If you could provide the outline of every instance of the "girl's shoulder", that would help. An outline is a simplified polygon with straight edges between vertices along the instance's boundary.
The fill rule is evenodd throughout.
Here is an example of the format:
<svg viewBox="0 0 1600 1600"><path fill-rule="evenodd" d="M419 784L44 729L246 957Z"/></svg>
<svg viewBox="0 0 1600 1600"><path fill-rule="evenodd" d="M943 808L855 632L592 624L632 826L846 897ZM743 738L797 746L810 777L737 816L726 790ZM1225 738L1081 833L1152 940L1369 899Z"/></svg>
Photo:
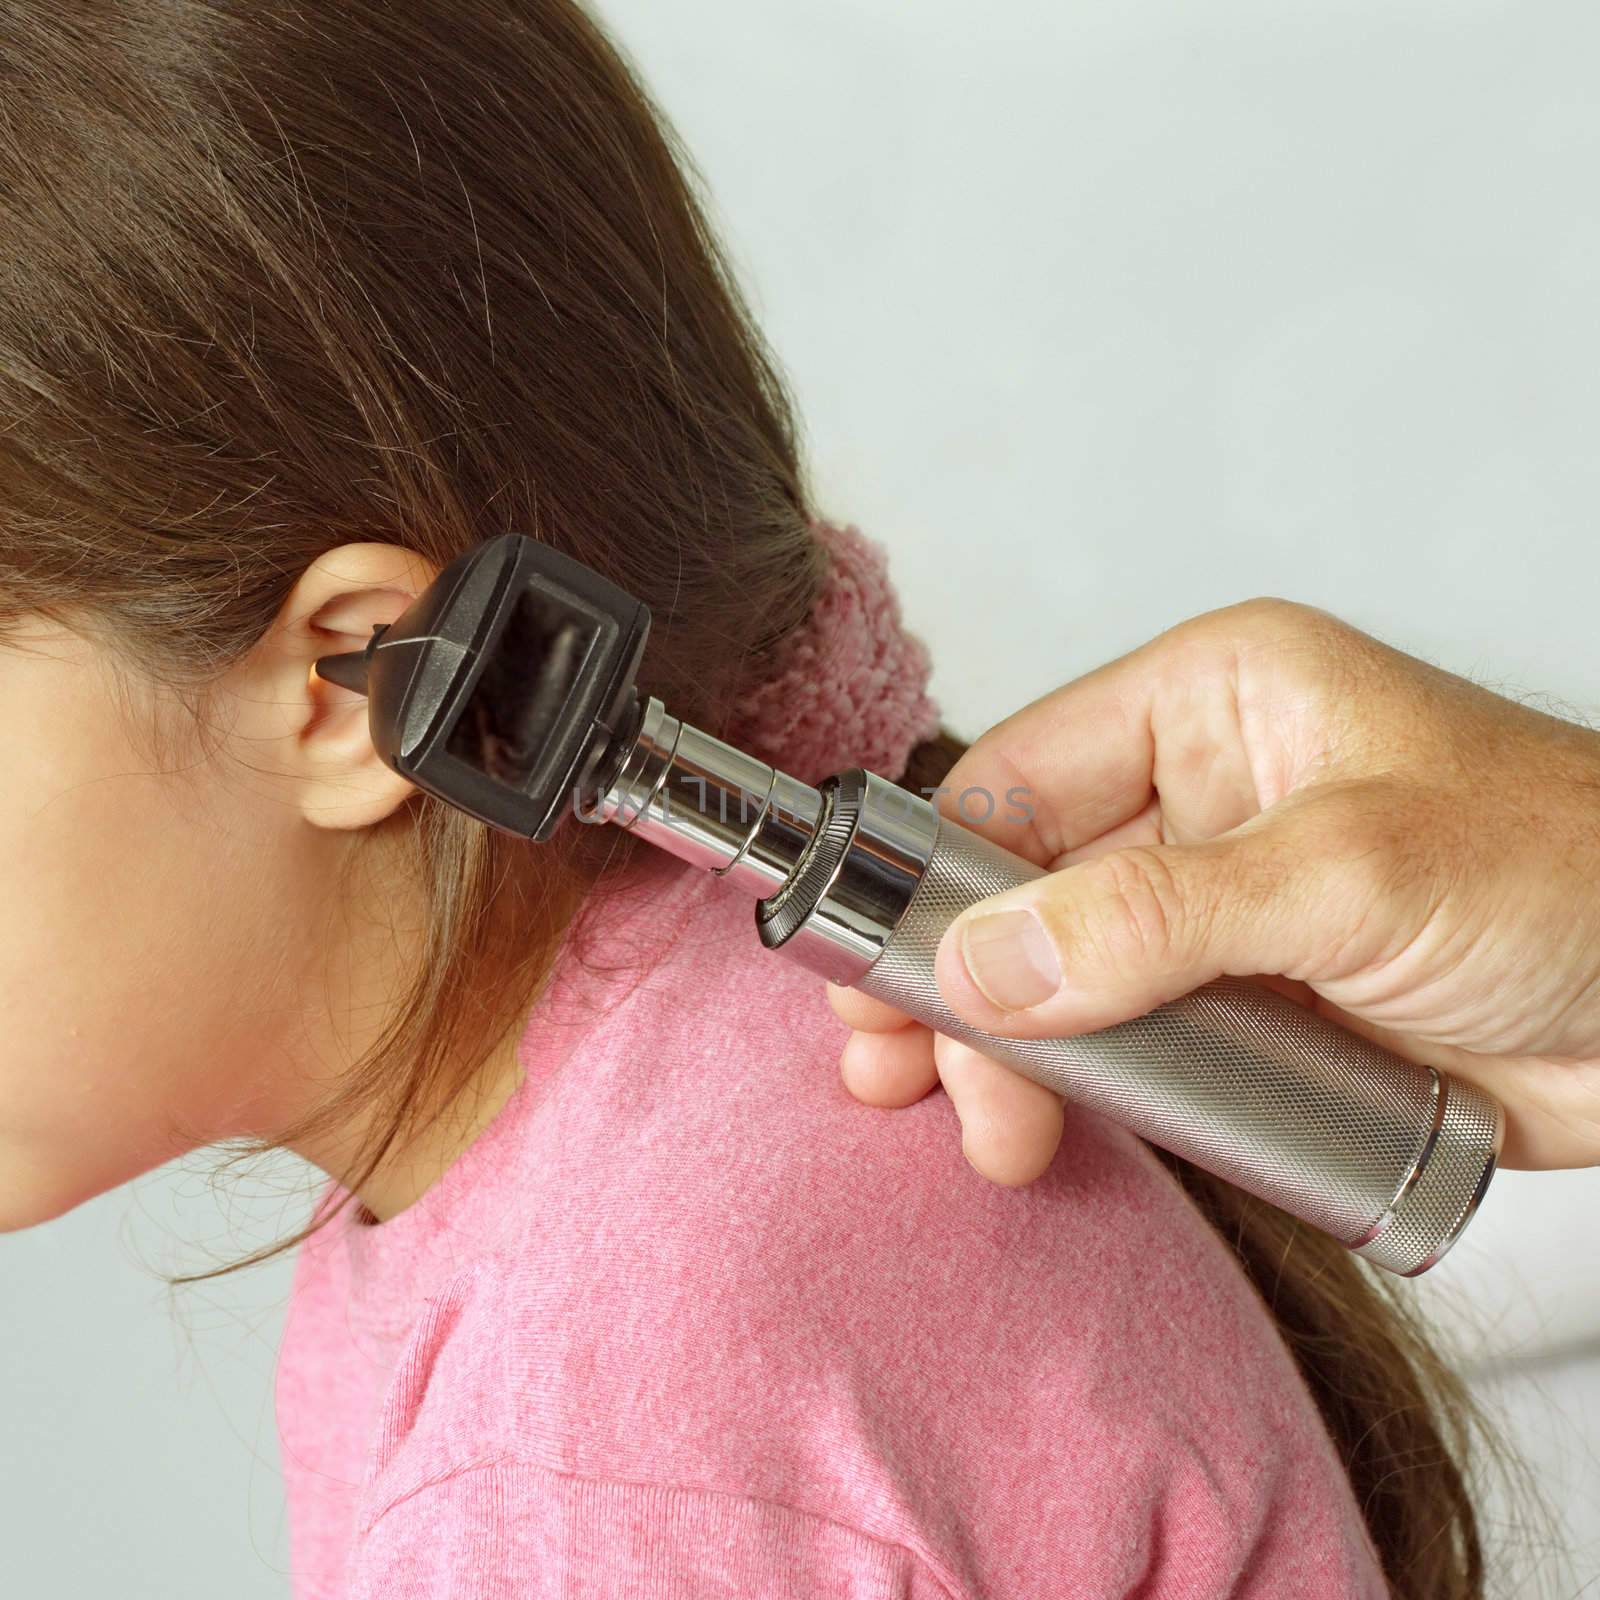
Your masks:
<svg viewBox="0 0 1600 1600"><path fill-rule="evenodd" d="M846 1036L817 979L761 949L744 903L705 896L664 958L544 1084L523 1132L511 1226L427 1305L390 1386L362 1514L367 1525L420 1486L503 1459L595 1482L689 1487L787 1507L910 1550L953 1593L1057 1594L1069 1572L1080 1595L1124 1594L1171 1564L1190 1573L1184 1595L1381 1593L1371 1549L1333 1446L1265 1307L1170 1175L1133 1135L1070 1105L1064 1143L1048 1174L1011 1190L981 1179L963 1158L956 1114L941 1092L896 1112L861 1105L841 1085L836 1058Z"/></svg>

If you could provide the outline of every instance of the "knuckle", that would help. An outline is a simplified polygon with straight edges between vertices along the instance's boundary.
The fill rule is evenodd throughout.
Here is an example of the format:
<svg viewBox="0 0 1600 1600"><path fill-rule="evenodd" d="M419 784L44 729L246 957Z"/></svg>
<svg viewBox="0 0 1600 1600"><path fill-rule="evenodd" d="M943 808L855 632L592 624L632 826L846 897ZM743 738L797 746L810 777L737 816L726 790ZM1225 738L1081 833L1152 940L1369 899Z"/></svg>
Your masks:
<svg viewBox="0 0 1600 1600"><path fill-rule="evenodd" d="M1298 663L1313 676L1352 653L1365 635L1338 617L1315 606L1276 596L1256 596L1188 619L1173 626L1163 638L1179 670L1202 672L1218 663L1236 664L1242 656L1266 651L1283 664Z"/></svg>
<svg viewBox="0 0 1600 1600"><path fill-rule="evenodd" d="M1303 621L1307 616L1315 613L1315 608L1284 597L1273 595L1256 595L1222 609L1233 613L1238 620L1291 624Z"/></svg>
<svg viewBox="0 0 1600 1600"><path fill-rule="evenodd" d="M1194 619L1195 624L1230 640L1243 640L1255 643L1313 639L1330 643L1363 637L1354 626L1331 612L1310 604L1278 596L1264 595L1247 598Z"/></svg>
<svg viewBox="0 0 1600 1600"><path fill-rule="evenodd" d="M1272 596L1261 596L1245 601L1244 605L1253 617L1299 631L1347 629L1349 624L1325 609L1306 602Z"/></svg>
<svg viewBox="0 0 1600 1600"><path fill-rule="evenodd" d="M1297 702L1306 750L1329 748L1340 756L1361 750L1370 738L1356 708L1369 718L1373 701L1389 702L1394 695L1395 653L1352 624L1316 606L1276 596L1256 596L1191 620L1174 630L1172 668L1176 679L1203 678L1220 670L1231 679L1241 704L1259 705L1260 695L1275 703L1287 699Z"/></svg>
<svg viewBox="0 0 1600 1600"><path fill-rule="evenodd" d="M1251 631L1277 634L1298 632L1325 626L1332 619L1329 614L1307 604L1274 595L1260 595L1247 598L1206 614L1228 629L1244 628Z"/></svg>

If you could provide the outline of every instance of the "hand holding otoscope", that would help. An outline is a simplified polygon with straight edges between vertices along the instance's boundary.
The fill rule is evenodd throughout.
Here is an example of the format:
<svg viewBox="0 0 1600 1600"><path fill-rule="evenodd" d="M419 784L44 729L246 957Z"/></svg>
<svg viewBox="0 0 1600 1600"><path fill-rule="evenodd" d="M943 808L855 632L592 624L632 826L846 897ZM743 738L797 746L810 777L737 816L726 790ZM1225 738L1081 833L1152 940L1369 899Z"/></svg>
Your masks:
<svg viewBox="0 0 1600 1600"><path fill-rule="evenodd" d="M1225 973L1291 974L1264 980L1350 1032L1484 1088L1505 1106L1504 1165L1535 1169L1600 1164L1600 734L1501 697L1395 650L1318 610L1264 599L1201 615L1019 711L978 739L947 776L941 810L1056 873L971 908L945 936L936 961L941 993L966 1024L1023 1040L1118 1025ZM991 1059L854 990L829 988L835 1011L857 1031L840 1057L846 1086L872 1105L909 1105L941 1079L961 1118L968 1161L997 1183L1029 1183L1049 1166L1063 1131L1060 1098ZM1019 782L1029 788L1033 822L971 802L958 808L961 791L1002 793ZM1020 924L979 922L993 911L1029 907L1037 917L1036 960L1003 942ZM977 970L963 966L963 935L973 924Z"/></svg>
<svg viewBox="0 0 1600 1600"><path fill-rule="evenodd" d="M943 932L974 902L1009 889L1035 894L1042 867L943 816L927 801L856 767L812 787L681 721L634 685L650 620L646 607L593 572L526 537L508 533L455 560L398 620L376 629L365 650L319 660L320 675L367 694L373 749L420 788L535 843L548 838L573 805L589 821L617 824L714 874L755 902L755 932L767 947L1014 1065L1016 1070L1319 1227L1386 1270L1411 1275L1436 1263L1472 1217L1493 1173L1506 1127L1500 1103L1470 1078L1418 1063L1331 1023L1269 987L1223 976L1251 945L1237 939L1197 987L1091 1032L1015 1037L976 1028L948 1007L935 976ZM1361 782L1347 750L1378 655L1344 651L1342 712L1307 721L1314 699L1304 665L1260 676L1274 630L1256 608L1237 633L1242 709L1261 715L1261 689L1296 735L1262 764L1223 770L1216 805L1291 790L1311 772L1342 798L1323 870L1372 893L1385 886L1388 861L1376 823L1409 795L1416 748L1448 752L1444 811L1431 824L1451 838L1449 802L1493 741L1474 725L1440 715L1468 685L1433 672L1379 757L1381 778ZM1430 931L1475 935L1481 896L1457 873L1425 889L1409 943L1357 913L1296 963L1368 989L1382 1011L1383 981L1434 955ZM1534 770L1557 766L1574 791L1594 783L1580 729L1511 707L1501 733ZM1081 829L1127 802L1126 756L1085 725L1068 741L1098 778L1063 827ZM1447 993L1446 1029L1464 1014L1493 1036L1527 1019L1495 1015L1495 978L1506 969L1502 952ZM1170 714L1195 731L1216 704L1160 705L1111 690L1101 712L1131 717L1136 757L1147 754L1141 730ZM1235 881L1228 916L1271 911L1281 856L1271 835L1254 877ZM1532 872L1516 795L1506 796L1507 851L1516 871ZM1306 656L1326 658L1351 631L1329 619ZM1223 856L1276 819L1264 818L1210 849ZM1532 935L1560 908L1549 895L1523 923ZM1575 825L1556 837L1567 857L1592 836ZM1194 738L1159 750L1162 761L1194 760ZM1435 961L1445 980L1460 963L1459 937ZM1593 979L1571 996L1578 1018ZM1574 1038L1552 1024L1539 1038Z"/></svg>

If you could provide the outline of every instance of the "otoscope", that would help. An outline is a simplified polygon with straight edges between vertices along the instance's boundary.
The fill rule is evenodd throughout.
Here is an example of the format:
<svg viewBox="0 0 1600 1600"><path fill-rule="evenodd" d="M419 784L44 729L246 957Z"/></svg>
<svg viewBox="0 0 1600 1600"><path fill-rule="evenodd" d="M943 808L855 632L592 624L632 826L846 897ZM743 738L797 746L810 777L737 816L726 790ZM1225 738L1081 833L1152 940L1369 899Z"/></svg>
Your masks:
<svg viewBox="0 0 1600 1600"><path fill-rule="evenodd" d="M1494 1171L1505 1125L1500 1103L1476 1087L1359 1038L1264 985L1225 976L1131 1021L1069 1038L1007 1039L971 1027L946 1006L934 981L934 953L949 922L974 902L1040 876L1044 870L942 814L928 799L856 766L811 786L677 718L634 685L651 621L647 607L598 573L528 536L507 532L453 560L395 622L376 626L364 649L319 658L319 676L367 696L371 739L382 761L423 790L489 824L538 843L549 839L570 806L584 821L619 825L751 896L760 942L830 980L874 996L1331 1235L1359 1255L1397 1275L1413 1276L1436 1264L1474 1215Z"/></svg>

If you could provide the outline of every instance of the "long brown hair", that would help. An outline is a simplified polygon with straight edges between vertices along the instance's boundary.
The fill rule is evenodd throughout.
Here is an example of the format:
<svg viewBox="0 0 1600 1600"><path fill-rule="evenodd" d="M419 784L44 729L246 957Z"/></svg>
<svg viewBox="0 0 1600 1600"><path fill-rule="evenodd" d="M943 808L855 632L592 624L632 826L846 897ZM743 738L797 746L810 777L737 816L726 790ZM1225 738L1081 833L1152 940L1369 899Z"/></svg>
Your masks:
<svg viewBox="0 0 1600 1600"><path fill-rule="evenodd" d="M173 689L203 726L207 687L267 631L306 566L335 544L375 538L414 548L438 565L506 528L536 535L646 597L656 618L644 677L677 714L716 733L769 648L806 615L822 574L793 415L780 378L707 222L693 164L619 50L573 0L348 1L327 9L274 0L12 0L0 16L0 619L32 611L92 627L119 663ZM1416 1322L1341 1249L1199 1170L1170 1164L1264 1297L1338 1444L1397 1596L1450 1600L1482 1593L1482 1559L1463 1467L1468 1398ZM631 839L572 827L539 852L419 794L374 833L411 851L433 905L427 949L383 1039L289 1140L379 1108L354 1186L527 1010L574 908L626 865ZM918 749L902 782L921 791L938 783L962 746L947 734Z"/></svg>

